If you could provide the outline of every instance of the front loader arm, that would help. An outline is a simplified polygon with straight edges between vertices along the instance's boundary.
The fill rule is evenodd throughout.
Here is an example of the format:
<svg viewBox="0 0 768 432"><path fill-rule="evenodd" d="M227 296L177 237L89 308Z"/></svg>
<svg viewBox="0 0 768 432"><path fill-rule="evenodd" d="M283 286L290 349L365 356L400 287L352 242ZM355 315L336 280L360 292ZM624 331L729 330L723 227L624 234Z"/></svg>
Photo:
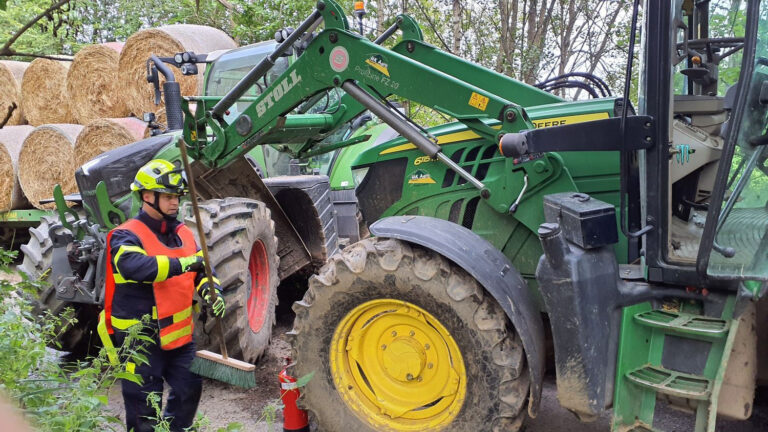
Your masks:
<svg viewBox="0 0 768 432"><path fill-rule="evenodd" d="M307 47L304 53L277 79L252 102L232 124L227 124L219 114L229 107L221 103L227 100L234 102L238 99L237 91L244 93L252 84L240 84L210 111L201 103L194 118L186 118L185 137L196 157L212 167L223 167L256 145L264 143L264 137L280 129L285 130L293 123L316 127L312 131L330 132L361 112L361 106L375 113L428 155L451 165L450 161L441 154L438 146L428 139L413 125L395 115L381 115L394 112L379 100L390 95L396 95L423 105L431 107L462 122L479 135L489 140L497 140L502 133L534 128L520 106L500 96L365 39L350 31L346 19L339 19L340 8L331 0L318 3L318 10L310 19L320 16L326 27ZM321 114L302 122L297 121L300 116L288 114L303 102L315 95L335 88L343 88L347 94L342 101L351 96L357 103L340 103L334 113ZM501 120L501 129L493 129L485 123L491 120ZM457 166L451 166L459 175L472 177ZM209 142L206 136L206 125L213 133L213 139ZM304 22L300 28L317 24ZM477 188L482 189L482 183L472 182Z"/></svg>

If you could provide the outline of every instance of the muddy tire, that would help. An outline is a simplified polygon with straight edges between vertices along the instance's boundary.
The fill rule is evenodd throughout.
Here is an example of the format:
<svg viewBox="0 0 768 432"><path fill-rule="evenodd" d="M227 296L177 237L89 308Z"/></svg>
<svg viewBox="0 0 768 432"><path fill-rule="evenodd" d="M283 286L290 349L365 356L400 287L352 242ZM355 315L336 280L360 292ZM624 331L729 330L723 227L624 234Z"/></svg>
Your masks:
<svg viewBox="0 0 768 432"><path fill-rule="evenodd" d="M275 323L275 308L277 304L278 268L277 241L270 211L262 202L241 198L227 198L204 201L200 203L201 216L212 265L221 283L226 303L226 312L222 322L229 356L251 362L258 360L268 347L272 329ZM219 336L214 329L214 321L206 314L200 314L195 325L195 337L199 348L219 352ZM186 203L182 210L185 224L192 229L197 238L197 229L191 206Z"/></svg>
<svg viewBox="0 0 768 432"><path fill-rule="evenodd" d="M18 269L28 276L30 280L39 282L40 290L36 299L32 299L34 316L41 317L48 311L55 316L60 316L67 307L72 307L77 322L64 329L59 329L60 336L56 342L61 346L51 346L54 348L79 354L88 352L91 343L95 342L94 333L99 310L98 306L62 301L56 298L55 289L48 281L52 260L53 247L48 229L59 221L58 217L43 216L39 225L29 229L30 237L29 241L20 247L23 254L23 260Z"/></svg>
<svg viewBox="0 0 768 432"><path fill-rule="evenodd" d="M315 372L303 392L299 403L308 409L319 426L328 431L397 430L419 431L432 430L467 431L492 430L516 431L524 421L529 382L522 345L500 306L470 275L435 252L399 240L370 238L352 245L333 257L310 282L304 298L293 306L296 318L291 336L295 361L294 375L300 377ZM445 389L451 382L459 389L451 396L443 389L439 399L417 400L424 391L419 385L430 385ZM458 380L433 381L439 369L447 367L459 371ZM450 346L458 347L458 355L443 357L442 363L433 360L440 350L451 352ZM408 400L392 401L379 389L389 389ZM444 412L434 411L435 417L420 418L445 403ZM439 340L433 338L438 333L446 336ZM368 355L352 354L358 349ZM370 338L358 346L360 338Z"/></svg>

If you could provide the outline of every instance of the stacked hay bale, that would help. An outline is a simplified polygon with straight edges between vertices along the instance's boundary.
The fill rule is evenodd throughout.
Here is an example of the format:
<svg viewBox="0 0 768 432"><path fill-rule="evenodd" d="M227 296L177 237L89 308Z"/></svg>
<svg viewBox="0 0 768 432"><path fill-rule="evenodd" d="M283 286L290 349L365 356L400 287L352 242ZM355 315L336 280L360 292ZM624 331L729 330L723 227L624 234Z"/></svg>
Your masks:
<svg viewBox="0 0 768 432"><path fill-rule="evenodd" d="M100 119L89 123L78 136L74 146L74 156L75 166L79 167L102 153L145 138L149 137L149 130L146 123L135 118L130 117L126 118Z"/></svg>
<svg viewBox="0 0 768 432"><path fill-rule="evenodd" d="M34 126L57 123L70 123L72 118L66 86L66 80L70 62L38 58L31 63L24 74L22 85L22 105L25 117L29 123Z"/></svg>
<svg viewBox="0 0 768 432"><path fill-rule="evenodd" d="M70 102L70 106L74 122L84 125L101 118L117 118L129 115L127 107L118 83L118 68L119 56L124 44L120 42L111 42L97 45L91 45L82 49L76 54L67 74L66 84Z"/></svg>
<svg viewBox="0 0 768 432"><path fill-rule="evenodd" d="M6 126L0 130L0 212L9 211L13 209L27 208L29 204L21 189L18 179L18 163L19 155L24 141L34 129L32 126Z"/></svg>
<svg viewBox="0 0 768 432"><path fill-rule="evenodd" d="M15 104L16 106L6 126L19 125L23 125L26 121L23 114L22 103L21 88L23 76L30 64L26 62L10 61L0 61L0 123L6 117L9 107Z"/></svg>
<svg viewBox="0 0 768 432"><path fill-rule="evenodd" d="M120 55L119 66L119 78L121 90L125 93L126 102L132 115L142 117L144 113L151 112L155 113L159 123L165 123L164 104L154 105L154 95L152 87L146 82L146 61L153 53L159 57L171 57L178 52L191 51L202 54L218 50L234 49L236 45L234 41L222 31L211 27L182 24L143 30L132 35L126 42ZM178 68L171 67L180 86L182 95L187 96L203 94L203 73L193 76L183 76ZM199 64L200 71L204 70L204 64Z"/></svg>
<svg viewBox="0 0 768 432"><path fill-rule="evenodd" d="M34 207L41 209L52 209L56 206L51 203L42 205L38 201L51 197L56 184L60 184L64 195L77 192L74 174L76 168L74 160L74 145L78 135L82 130L84 126L69 124L49 124L35 128L25 139L19 155L18 164L18 174L19 182L24 193Z"/></svg>
<svg viewBox="0 0 768 432"><path fill-rule="evenodd" d="M155 106L152 86L146 80L146 63L151 54L167 58L179 52L190 51L202 54L236 48L236 43L223 32L215 28L193 25L172 25L137 32L124 43L118 42L88 46L79 51L71 62L41 59L29 63L0 61L0 122L4 117L3 108L14 103L18 105L7 125L30 123L25 127L17 126L0 129L0 211L29 206L26 199L36 208L53 209L55 204L40 205L39 200L51 197L56 184L60 184L65 195L77 191L74 173L77 168L102 153L147 137L149 133L146 123L129 115L140 117L147 112L155 112L159 123L165 123L164 105ZM183 94L188 96L202 94L204 65L200 64L200 73L196 76L183 76L177 68L174 72Z"/></svg>

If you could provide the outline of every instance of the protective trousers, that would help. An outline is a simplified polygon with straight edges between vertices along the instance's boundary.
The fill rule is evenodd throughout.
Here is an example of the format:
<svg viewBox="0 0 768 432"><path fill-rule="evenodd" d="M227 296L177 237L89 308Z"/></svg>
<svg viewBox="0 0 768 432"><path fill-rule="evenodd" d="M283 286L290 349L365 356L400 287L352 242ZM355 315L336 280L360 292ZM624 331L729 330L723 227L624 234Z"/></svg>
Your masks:
<svg viewBox="0 0 768 432"><path fill-rule="evenodd" d="M170 422L170 432L181 432L192 425L198 406L202 389L202 379L190 371L190 365L195 355L196 349L194 341L173 350L162 350L157 339L157 331L155 327L152 336L156 342L151 344L136 340L133 344L143 344L148 364L135 365L133 372L141 376L144 384L140 385L127 380L122 380L122 393L124 398L127 430L137 432L153 432L157 421L152 419L158 417L155 409L148 404L147 395L153 392L159 393L162 407L163 382L168 382L170 390L163 417ZM116 330L114 334L116 346L122 346L126 333Z"/></svg>

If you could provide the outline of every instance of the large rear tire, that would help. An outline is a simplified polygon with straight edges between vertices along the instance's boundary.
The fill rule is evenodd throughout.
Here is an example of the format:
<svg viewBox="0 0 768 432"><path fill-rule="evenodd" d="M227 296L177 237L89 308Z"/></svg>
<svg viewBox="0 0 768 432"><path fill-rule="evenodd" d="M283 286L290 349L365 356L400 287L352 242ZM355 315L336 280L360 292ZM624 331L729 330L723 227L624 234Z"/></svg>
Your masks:
<svg viewBox="0 0 768 432"><path fill-rule="evenodd" d="M302 392L301 404L309 410L320 427L330 431L352 430L357 431L381 430L410 431L441 430L457 431L494 430L514 431L520 428L525 417L524 408L529 389L529 380L523 348L501 307L468 273L433 251L393 239L369 238L352 245L333 257L309 283L309 288L302 301L294 303L296 318L292 333L296 377L315 373Z"/></svg>
<svg viewBox="0 0 768 432"><path fill-rule="evenodd" d="M63 301L56 298L55 289L48 281L51 267L53 248L51 239L49 235L49 228L59 222L59 218L52 216L43 216L38 226L29 229L30 240L19 248L24 253L22 264L17 268L27 275L30 280L39 282L41 288L36 299L32 300L34 316L41 317L48 311L52 316L61 316L65 308L70 307L74 310L74 318L78 321L65 328L57 329L59 336L56 342L59 346L51 346L54 348L79 354L87 353L92 342L95 342L93 336L99 310L98 306Z"/></svg>
<svg viewBox="0 0 768 432"><path fill-rule="evenodd" d="M268 347L272 329L275 323L275 308L277 304L278 268L277 241L270 211L263 202L242 198L226 198L200 202L200 211L212 265L221 283L226 303L226 311L223 321L227 349L230 356L250 362L256 362ZM201 313L196 323L195 335L198 347L218 352L220 339L214 327L214 321ZM197 238L197 229L191 205L186 204L182 210L185 224L192 229Z"/></svg>

